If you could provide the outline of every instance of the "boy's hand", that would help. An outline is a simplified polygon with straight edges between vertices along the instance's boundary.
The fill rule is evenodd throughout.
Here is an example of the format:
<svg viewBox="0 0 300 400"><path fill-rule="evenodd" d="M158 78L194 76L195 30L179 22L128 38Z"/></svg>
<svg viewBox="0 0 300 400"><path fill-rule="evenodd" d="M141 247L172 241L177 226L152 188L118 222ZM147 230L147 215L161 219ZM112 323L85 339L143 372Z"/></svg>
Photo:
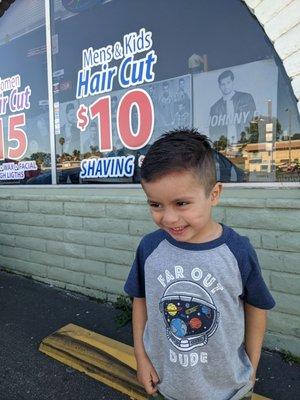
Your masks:
<svg viewBox="0 0 300 400"><path fill-rule="evenodd" d="M143 385L147 393L147 394L152 395L157 392L157 385L159 381L159 378L156 371L151 362L147 356L146 356L141 359L137 361L137 378L139 382Z"/></svg>

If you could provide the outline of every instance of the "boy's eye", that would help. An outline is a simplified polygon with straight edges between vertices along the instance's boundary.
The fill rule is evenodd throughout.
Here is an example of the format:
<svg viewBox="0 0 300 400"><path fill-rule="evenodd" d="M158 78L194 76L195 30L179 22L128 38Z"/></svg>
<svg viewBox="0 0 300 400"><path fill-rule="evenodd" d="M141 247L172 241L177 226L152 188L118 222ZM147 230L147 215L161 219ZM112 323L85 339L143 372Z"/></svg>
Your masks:
<svg viewBox="0 0 300 400"><path fill-rule="evenodd" d="M176 204L179 206L184 206L188 204L187 202L182 201L178 201Z"/></svg>
<svg viewBox="0 0 300 400"><path fill-rule="evenodd" d="M149 202L149 206L152 208L159 208L160 206L160 204L152 202Z"/></svg>

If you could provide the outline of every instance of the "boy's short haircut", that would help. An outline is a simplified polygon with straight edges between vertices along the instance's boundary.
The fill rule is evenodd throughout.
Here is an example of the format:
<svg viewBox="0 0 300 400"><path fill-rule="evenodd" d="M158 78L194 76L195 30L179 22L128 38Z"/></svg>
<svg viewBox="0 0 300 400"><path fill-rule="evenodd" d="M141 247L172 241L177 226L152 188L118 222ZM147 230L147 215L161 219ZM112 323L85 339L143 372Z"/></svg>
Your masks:
<svg viewBox="0 0 300 400"><path fill-rule="evenodd" d="M217 181L213 149L208 138L194 129L178 129L166 133L152 144L145 157L141 169L141 177L142 181L149 182L154 181L159 178L173 172L189 171L194 172L205 189L207 195L211 192Z"/></svg>

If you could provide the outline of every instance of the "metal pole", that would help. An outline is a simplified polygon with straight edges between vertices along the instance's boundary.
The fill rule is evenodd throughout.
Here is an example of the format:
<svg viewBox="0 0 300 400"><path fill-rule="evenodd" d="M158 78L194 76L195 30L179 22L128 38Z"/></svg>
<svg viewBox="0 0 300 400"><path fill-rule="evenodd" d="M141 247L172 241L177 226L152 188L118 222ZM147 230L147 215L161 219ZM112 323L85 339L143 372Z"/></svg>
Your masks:
<svg viewBox="0 0 300 400"><path fill-rule="evenodd" d="M52 40L51 17L51 0L45 0L45 6L46 28L46 40L47 62L48 91L49 115L49 124L50 138L51 160L51 167L52 185L57 185L56 164L56 155L55 142L54 119L54 111L53 88L53 79L52 56Z"/></svg>

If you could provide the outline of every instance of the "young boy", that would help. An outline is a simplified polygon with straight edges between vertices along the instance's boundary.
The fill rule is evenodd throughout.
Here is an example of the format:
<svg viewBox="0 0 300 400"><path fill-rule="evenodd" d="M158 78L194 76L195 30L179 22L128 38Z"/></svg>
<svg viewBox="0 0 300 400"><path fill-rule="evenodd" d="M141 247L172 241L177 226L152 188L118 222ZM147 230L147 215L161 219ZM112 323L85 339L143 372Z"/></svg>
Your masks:
<svg viewBox="0 0 300 400"><path fill-rule="evenodd" d="M213 151L207 138L192 129L167 133L151 146L143 162L141 173L142 185L147 197L153 219L160 229L145 236L138 247L135 260L124 289L133 299L133 333L138 379L149 395L156 395L169 400L234 400L250 398L261 350L266 322L266 310L274 307L274 301L263 280L255 252L247 237L241 236L232 229L213 220L211 215L212 209L219 201L222 186L216 179Z"/></svg>

